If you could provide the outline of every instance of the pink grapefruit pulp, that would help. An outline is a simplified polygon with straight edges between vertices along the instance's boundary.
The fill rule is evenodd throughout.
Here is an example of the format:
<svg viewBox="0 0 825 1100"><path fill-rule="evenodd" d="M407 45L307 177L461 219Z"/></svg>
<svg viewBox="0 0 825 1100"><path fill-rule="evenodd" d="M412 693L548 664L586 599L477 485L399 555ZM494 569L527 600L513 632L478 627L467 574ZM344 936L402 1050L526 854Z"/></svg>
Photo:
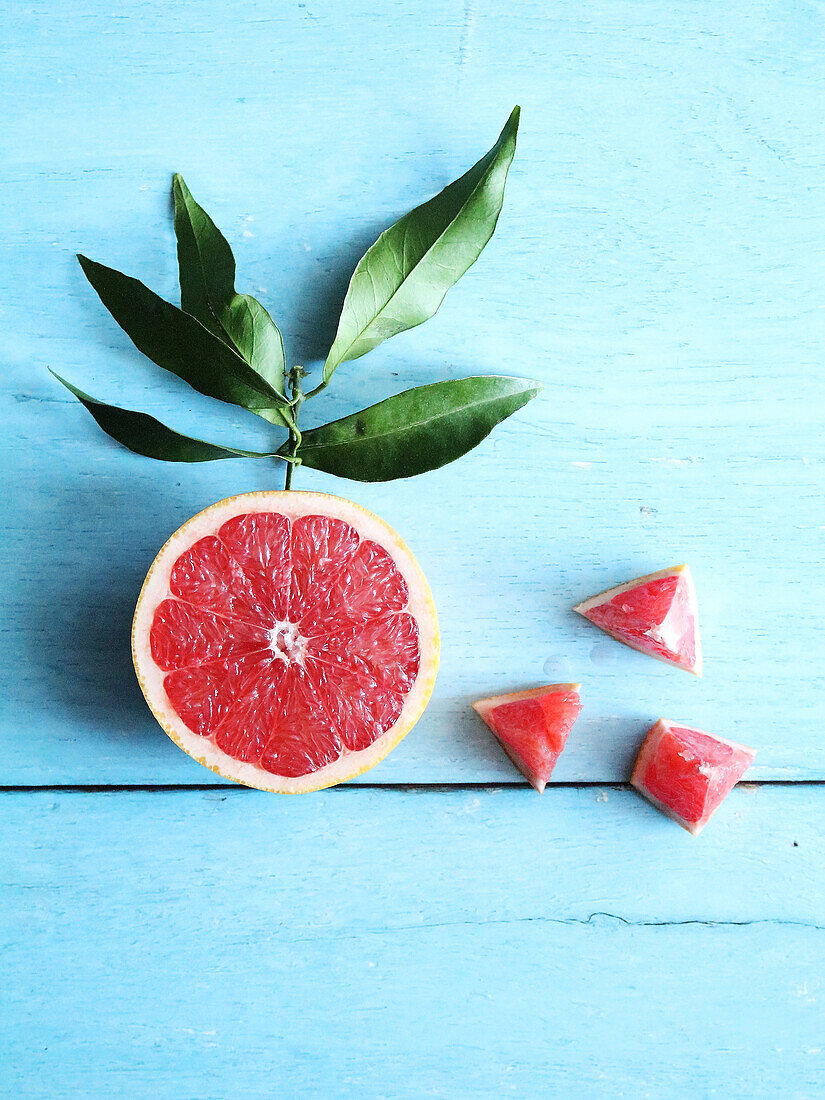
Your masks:
<svg viewBox="0 0 825 1100"><path fill-rule="evenodd" d="M580 684L556 684L482 699L472 704L474 709L491 730L510 759L539 793L543 792L567 740L570 731L581 711Z"/></svg>
<svg viewBox="0 0 825 1100"><path fill-rule="evenodd" d="M613 637L630 647L662 661L684 669L698 676L702 676L702 656L698 618L698 606L692 576L686 564L640 577L601 593L576 606L575 610Z"/></svg>
<svg viewBox="0 0 825 1100"><path fill-rule="evenodd" d="M222 776L253 787L289 793L315 790L351 779L377 764L411 729L428 703L438 667L439 641L437 617L428 583L411 552L389 525L356 504L333 496L303 492L262 492L227 499L198 514L177 531L156 556L137 602L132 637L134 665L146 700L164 730L186 753Z"/></svg>

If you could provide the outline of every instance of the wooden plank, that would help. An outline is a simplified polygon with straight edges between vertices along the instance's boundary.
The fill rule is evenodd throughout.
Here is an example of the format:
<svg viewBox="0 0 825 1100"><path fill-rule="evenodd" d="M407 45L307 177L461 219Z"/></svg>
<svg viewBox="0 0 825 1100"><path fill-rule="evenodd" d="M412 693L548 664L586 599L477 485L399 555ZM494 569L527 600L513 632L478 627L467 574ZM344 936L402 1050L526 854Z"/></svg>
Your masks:
<svg viewBox="0 0 825 1100"><path fill-rule="evenodd" d="M9 1096L107 1096L498 1097L508 1096L668 1098L701 1095L814 1097L824 1069L821 1003L825 944L825 797L795 784L785 788L737 789L700 840L692 839L629 792L559 789L542 798L520 791L409 794L340 790L300 799L275 799L250 791L3 795L0 799L4 844L0 932L4 977L0 1016L0 1077Z"/></svg>
<svg viewBox="0 0 825 1100"><path fill-rule="evenodd" d="M823 496L822 378L825 209L820 154L825 136L823 13L796 5L650 3L641 12L617 1L589 8L527 0L501 6L434 0L424 21L411 3L376 16L365 0L323 7L204 2L191 8L80 0L61 13L47 4L4 5L5 54L0 87L10 102L0 174L5 377L0 461L7 479L0 559L6 579L0 655L4 783L201 782L206 775L166 741L143 707L129 667L128 623L142 575L166 535L201 507L234 492L280 484L278 470L235 461L191 470L137 459L110 445L45 372L47 362L96 394L164 416L176 426L227 441L268 442L264 426L190 394L139 359L86 287L71 253L81 249L175 296L174 252L167 191L172 170L181 170L237 248L241 286L261 295L283 327L291 356L317 369L352 265L381 227L455 175L488 146L515 99L524 106L522 137L497 238L433 321L344 369L307 421L343 414L410 384L480 371L513 371L544 379L546 393L463 462L419 480L369 488L301 471L300 486L343 492L386 517L409 540L430 576L442 617L445 657L434 703L417 730L370 778L389 782L496 781L514 773L467 708L471 698L546 680L583 679L587 708L556 774L558 780L624 778L645 727L662 713L692 721L759 748L754 778L823 778L821 631ZM708 655L702 684L619 649L569 612L576 600L632 574L688 559L697 576Z"/></svg>

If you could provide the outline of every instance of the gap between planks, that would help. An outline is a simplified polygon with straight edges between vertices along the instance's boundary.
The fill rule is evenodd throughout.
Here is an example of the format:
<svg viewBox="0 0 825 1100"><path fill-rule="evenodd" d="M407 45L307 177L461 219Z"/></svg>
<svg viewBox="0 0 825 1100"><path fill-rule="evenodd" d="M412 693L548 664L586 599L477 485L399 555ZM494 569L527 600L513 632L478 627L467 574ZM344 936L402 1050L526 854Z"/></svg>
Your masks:
<svg viewBox="0 0 825 1100"><path fill-rule="evenodd" d="M217 791L241 793L256 789L233 783L121 784L68 784L0 785L0 794L57 792L72 793L198 792ZM325 789L330 792L353 792L361 790L373 790L411 792L451 792L512 789L530 789L530 783L514 781L481 781L475 782L438 783L409 782L343 784ZM741 782L736 789L744 790L766 787L812 787L825 786L825 779L775 779ZM548 784L548 791L555 789L605 789L621 791L635 790L629 782L568 781Z"/></svg>

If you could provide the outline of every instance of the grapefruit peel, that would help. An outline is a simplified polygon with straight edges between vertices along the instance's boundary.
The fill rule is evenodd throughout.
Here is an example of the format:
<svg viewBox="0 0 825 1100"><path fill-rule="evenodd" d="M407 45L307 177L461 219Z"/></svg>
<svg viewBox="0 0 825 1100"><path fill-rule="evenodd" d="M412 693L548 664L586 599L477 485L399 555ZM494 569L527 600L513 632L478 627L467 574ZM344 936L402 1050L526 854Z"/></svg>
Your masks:
<svg viewBox="0 0 825 1100"><path fill-rule="evenodd" d="M282 793L300 793L318 790L355 778L376 765L404 738L421 716L431 696L437 673L440 647L437 614L428 583L413 554L399 536L386 523L362 507L338 497L319 493L274 491L249 493L222 500L194 516L167 541L153 562L140 593L132 626L132 654L138 680L151 711L168 736L193 759L224 778L263 790ZM292 519L311 514L331 517L350 523L364 540L373 540L388 551L406 583L410 595L405 609L418 623L420 662L418 673L394 725L368 747L357 751L343 751L336 761L304 776L292 777L269 774L256 764L240 761L227 754L211 740L190 730L173 708L164 688L164 672L153 659L150 638L154 614L160 603L170 595L169 584L172 568L179 557L202 538L215 533L225 522L235 516L261 512L277 512Z"/></svg>
<svg viewBox="0 0 825 1100"><path fill-rule="evenodd" d="M611 636L629 647L670 665L681 668L698 677L702 677L702 653L696 592L689 566L684 564L639 577L604 591L578 604L574 610Z"/></svg>

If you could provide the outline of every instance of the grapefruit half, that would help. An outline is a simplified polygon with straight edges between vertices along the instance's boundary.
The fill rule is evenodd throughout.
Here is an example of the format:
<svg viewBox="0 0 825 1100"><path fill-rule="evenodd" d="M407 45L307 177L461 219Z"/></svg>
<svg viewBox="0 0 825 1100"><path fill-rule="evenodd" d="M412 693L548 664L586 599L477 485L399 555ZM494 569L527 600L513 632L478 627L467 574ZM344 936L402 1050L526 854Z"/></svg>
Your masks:
<svg viewBox="0 0 825 1100"><path fill-rule="evenodd" d="M543 792L567 740L570 731L581 711L580 684L569 683L552 685L491 697L474 702L472 706L493 733L510 759L539 793Z"/></svg>
<svg viewBox="0 0 825 1100"><path fill-rule="evenodd" d="M698 676L702 676L702 652L699 632L698 607L693 579L687 564L643 576L612 588L580 603L574 609L610 635L626 645L666 663L682 668Z"/></svg>
<svg viewBox="0 0 825 1100"><path fill-rule="evenodd" d="M425 709L434 685L439 657L439 633L435 607L426 578L408 547L386 523L358 505L334 496L305 491L247 493L217 503L185 523L160 550L145 580L135 611L132 635L133 660L142 691L158 722L177 745L199 762L224 777L260 789L289 793L313 791L351 779L377 764L407 734Z"/></svg>

